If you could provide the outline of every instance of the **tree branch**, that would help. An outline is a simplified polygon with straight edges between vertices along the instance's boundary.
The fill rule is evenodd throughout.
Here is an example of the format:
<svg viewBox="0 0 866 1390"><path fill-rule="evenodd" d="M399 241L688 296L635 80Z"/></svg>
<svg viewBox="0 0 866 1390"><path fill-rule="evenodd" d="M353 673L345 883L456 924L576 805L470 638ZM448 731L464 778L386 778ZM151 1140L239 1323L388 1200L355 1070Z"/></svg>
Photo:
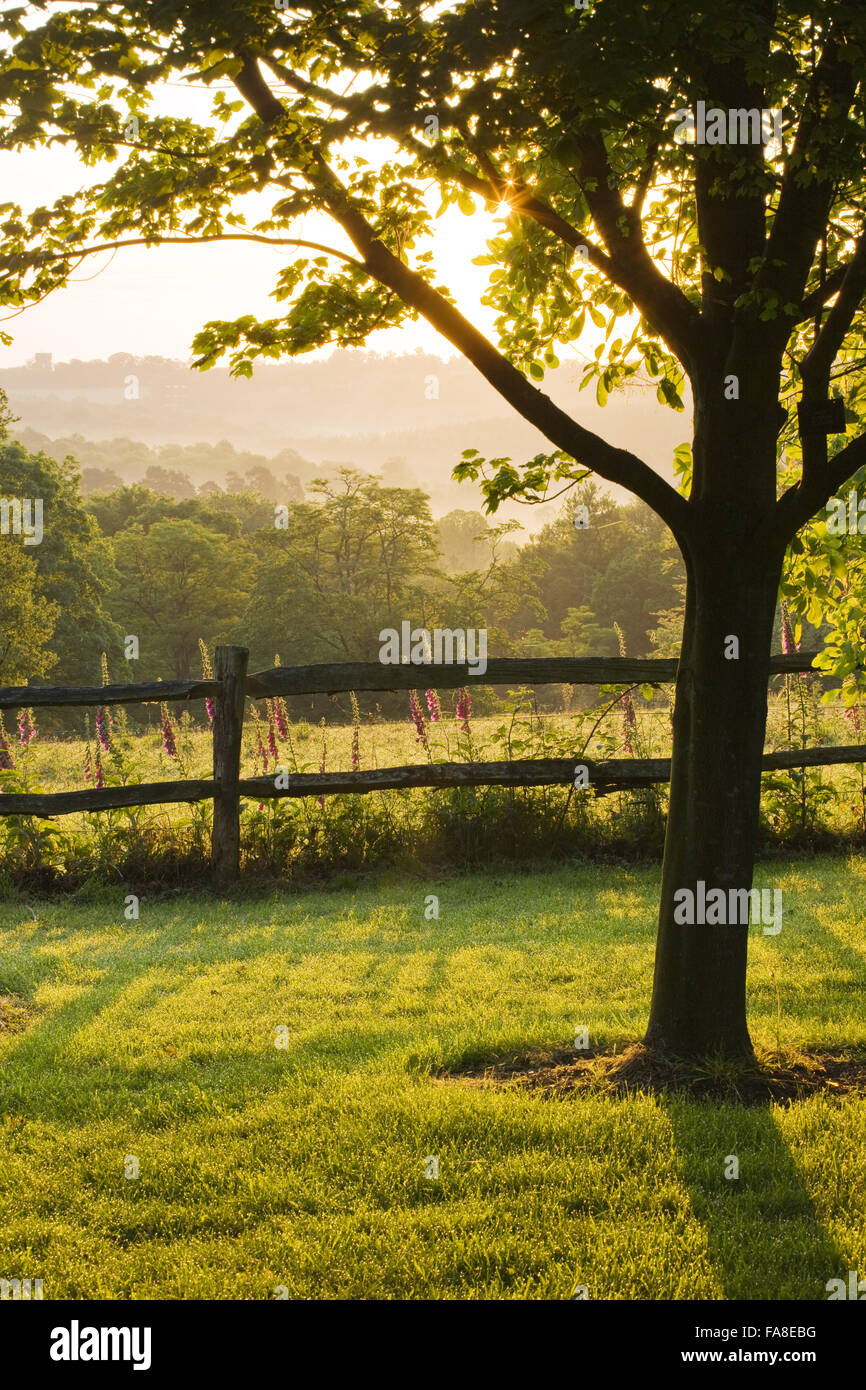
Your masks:
<svg viewBox="0 0 866 1390"><path fill-rule="evenodd" d="M797 318L796 323L806 322L813 319L840 287L850 262L846 262L834 268L827 276L824 284L817 287L803 298Z"/></svg>
<svg viewBox="0 0 866 1390"><path fill-rule="evenodd" d="M13 260L27 259L27 268L68 259L82 259L88 255L135 246L152 246L165 244L192 245L229 241L249 241L270 246L290 246L313 250L339 258L360 271L365 269L363 263L350 255L337 249L317 242L296 238L273 238L251 233L226 233L195 237L177 237L157 235L146 237L126 239L54 253L38 253L32 257L22 256L7 258ZM8 273L0 279L9 279L19 272L20 268Z"/></svg>
<svg viewBox="0 0 866 1390"><path fill-rule="evenodd" d="M445 165L438 153L413 137L403 141L467 189L494 204L506 199L514 213L528 217L549 230L574 250L585 248L589 262L629 296L647 320L689 369L696 361L700 313L679 290L659 272L641 237L638 206L629 207L615 194L616 203L610 205L610 215L603 220L596 213L606 201L584 191L592 215L608 246L610 256L575 228L558 212L524 186L501 187L453 164ZM620 218L626 218L635 234L626 238L619 230Z"/></svg>
<svg viewBox="0 0 866 1390"><path fill-rule="evenodd" d="M801 375L806 388L826 392L833 363L866 292L866 231L858 238L853 255L847 265L837 297L813 345L800 364Z"/></svg>
<svg viewBox="0 0 866 1390"><path fill-rule="evenodd" d="M805 466L800 482L787 490L777 502L774 523L774 531L786 544L847 480L866 464L866 432L856 437L831 460L822 467L810 469L807 477ZM826 454L826 440L824 439L824 451Z"/></svg>
<svg viewBox="0 0 866 1390"><path fill-rule="evenodd" d="M641 211L646 195L650 187L661 142L655 139L648 147L644 163L636 183L632 201L629 207L633 214L639 215Z"/></svg>
<svg viewBox="0 0 866 1390"><path fill-rule="evenodd" d="M580 162L579 181L594 221L602 236L612 261L611 278L626 292L643 315L683 364L690 376L694 376L700 364L703 349L700 311L659 270L644 242L639 214L636 209L625 204L618 190L613 187L611 170L604 142L600 136L583 136L579 141Z"/></svg>
<svg viewBox="0 0 866 1390"><path fill-rule="evenodd" d="M369 100L369 93L346 95L337 94L306 79L270 54L262 55L261 60L277 77L302 95L313 97L317 100L346 112L360 111L363 104Z"/></svg>
<svg viewBox="0 0 866 1390"><path fill-rule="evenodd" d="M487 180L455 164L442 151L430 147L414 136L402 130L394 136L424 160L456 180L467 191L482 197L491 205L507 199L512 211L545 227L573 250L585 249L588 261L628 295L652 326L684 362L691 354L688 340L696 336L700 315L683 294L662 275L647 251L640 232L639 211L652 176L658 145L651 146L631 204L628 208L616 194L608 224L619 254L609 256L545 201L523 185L499 184L492 168L486 168ZM267 57L263 61L299 92L333 104L348 112L358 112L370 100L367 92L352 99L338 98ZM626 214L635 234L628 239L616 232L617 219ZM483 153L474 151L480 165L484 169ZM277 100L261 81L272 102ZM264 92L258 94L269 109ZM605 155L605 181L609 173Z"/></svg>
<svg viewBox="0 0 866 1390"><path fill-rule="evenodd" d="M817 403L828 399L831 368L866 291L866 233L861 233L846 271L835 302L813 345L800 364L804 403ZM828 464L828 443L826 434L801 431L802 469L800 489L798 494L802 508L810 508L806 520L830 497L840 483L858 469L859 463L846 472L847 463L840 460L858 456L848 454L849 445ZM836 480L838 466L843 470L841 478Z"/></svg>
<svg viewBox="0 0 866 1390"><path fill-rule="evenodd" d="M831 97L847 111L856 89L856 79L849 61L842 57L834 39L829 37L813 74L792 150L784 173L777 211L767 243L763 267L756 280L756 289L775 292L782 303L800 303L817 247L826 226L834 194L834 182L820 173L820 143L817 138L825 126L821 105ZM791 320L785 314L768 323L768 334L773 341L784 344L790 334ZM813 176L804 179L805 169Z"/></svg>
<svg viewBox="0 0 866 1390"><path fill-rule="evenodd" d="M512 212L528 217L551 231L573 250L584 248L587 253L587 260L615 283L619 283L616 278L616 268L605 252L576 229L554 209L523 185L509 185L503 180L499 184L493 171L488 172L487 180L451 162L439 152L411 135L403 137L405 143L429 163L438 168L441 173L451 177L467 191L483 197L488 204L496 205L502 201L507 201ZM483 166L484 156L477 151L475 156Z"/></svg>

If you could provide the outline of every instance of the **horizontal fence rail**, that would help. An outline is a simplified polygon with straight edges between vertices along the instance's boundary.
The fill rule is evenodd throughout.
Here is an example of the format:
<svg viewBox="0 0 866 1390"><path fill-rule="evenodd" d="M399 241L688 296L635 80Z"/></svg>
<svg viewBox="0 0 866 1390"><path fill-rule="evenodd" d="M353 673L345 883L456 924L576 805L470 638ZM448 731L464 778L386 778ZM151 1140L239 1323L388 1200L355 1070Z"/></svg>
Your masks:
<svg viewBox="0 0 866 1390"><path fill-rule="evenodd" d="M652 658L610 658L494 658L487 661L485 672L472 671L467 663L433 664L334 663L295 667L275 667L245 677L245 694L251 698L359 691L379 692L412 689L420 683L424 671L431 672L431 684L442 690L474 685L615 684L662 684L675 682L678 659ZM84 687L26 686L0 688L0 710L28 707L87 706L191 700L219 695L222 683L215 679L191 679L133 684ZM770 661L771 676L811 671L816 651L774 655Z"/></svg>
<svg viewBox="0 0 866 1390"><path fill-rule="evenodd" d="M330 694L351 691L386 691L411 689L423 683L423 672L430 672L429 683L440 690L475 685L499 686L557 684L610 684L671 683L676 680L679 659L651 658L583 658L493 658L487 661L483 672L473 671L468 663L406 663L387 665L380 663L342 663L297 667L277 667L249 676L247 683L248 694L257 698L318 693ZM781 654L771 657L770 675L797 673L810 670L817 652L798 652L787 655Z"/></svg>
<svg viewBox="0 0 866 1390"><path fill-rule="evenodd" d="M217 696L220 691L220 683L214 680L181 680L122 685L116 684L88 687L31 686L0 688L0 710L28 707L65 706L90 706L188 700Z"/></svg>
<svg viewBox="0 0 866 1390"><path fill-rule="evenodd" d="M536 786L573 784L577 767L586 767L590 790L598 795L670 781L670 759L588 759L580 757L427 764L358 771L319 773L290 773L254 778L240 778L241 739L245 698L411 689L424 684L443 690L475 685L499 686L668 684L677 678L677 659L586 658L490 659L483 671L471 670L468 663L343 663L274 668L248 676L246 648L218 647L215 652L214 678L86 687L25 686L0 688L0 710L40 706L98 706L212 698L214 702L213 742L215 775L210 779L192 779L47 793L0 793L0 815L30 815L40 817L150 805L214 800L212 863L218 883L237 876L239 857L239 813L241 800L371 793L377 791L470 786ZM768 772L816 766L866 763L866 746L836 746L765 754L761 770ZM813 671L814 651L773 655L770 664L770 677Z"/></svg>
<svg viewBox="0 0 866 1390"><path fill-rule="evenodd" d="M670 759L615 759L595 761L576 757L565 759L527 759L507 761L429 764L344 772L283 774L288 784L278 786L276 777L240 778L237 785L239 797L255 800L366 793L389 790L491 785L510 786L567 785L573 783L576 766L586 767L591 789L600 794L664 783L670 781ZM197 802L213 799L217 784L208 779L138 784L46 794L0 794L0 814L56 815L82 811L96 811L152 804ZM866 763L866 744L785 751L763 756L762 773L823 765Z"/></svg>

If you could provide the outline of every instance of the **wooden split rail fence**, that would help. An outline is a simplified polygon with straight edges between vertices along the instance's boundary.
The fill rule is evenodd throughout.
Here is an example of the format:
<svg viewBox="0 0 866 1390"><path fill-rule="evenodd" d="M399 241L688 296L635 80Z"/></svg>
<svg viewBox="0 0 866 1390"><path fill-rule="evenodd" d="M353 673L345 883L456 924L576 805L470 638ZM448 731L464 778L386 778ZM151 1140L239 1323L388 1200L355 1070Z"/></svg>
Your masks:
<svg viewBox="0 0 866 1390"><path fill-rule="evenodd" d="M513 687L552 684L664 684L676 681L677 659L584 658L490 659L483 675L461 663L417 666L347 663L275 668L247 675L248 651L240 646L216 647L213 678L88 687L29 686L0 688L0 711L28 707L97 706L213 698L213 778L137 784L43 794L0 794L0 815L49 816L143 805L213 800L212 865L218 883L236 878L239 865L239 805L241 798L303 797L400 789L488 785L525 786L572 784L576 757L485 762L426 764L361 771L291 774L277 787L275 777L240 778L241 741L246 698L412 689L425 683L424 672L438 690L482 685ZM593 789L600 794L670 781L669 759L611 759L594 761L583 757ZM763 771L866 762L866 746L838 746L765 754ZM811 671L815 652L773 656L770 675Z"/></svg>

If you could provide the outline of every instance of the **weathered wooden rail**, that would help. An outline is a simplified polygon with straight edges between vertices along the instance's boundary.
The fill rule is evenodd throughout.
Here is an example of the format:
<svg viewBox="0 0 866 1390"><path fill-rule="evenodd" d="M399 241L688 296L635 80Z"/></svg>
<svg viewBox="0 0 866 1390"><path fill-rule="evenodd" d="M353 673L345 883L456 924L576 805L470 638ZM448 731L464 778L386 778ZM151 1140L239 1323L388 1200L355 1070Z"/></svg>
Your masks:
<svg viewBox="0 0 866 1390"><path fill-rule="evenodd" d="M0 709L57 706L84 706L141 703L167 701L174 702L220 695L220 684L217 680L186 680L131 684L82 687L34 686L0 687Z"/></svg>
<svg viewBox="0 0 866 1390"><path fill-rule="evenodd" d="M659 658L590 658L494 658L487 661L485 673L473 672L467 664L385 665L378 663L340 663L293 667L276 667L245 677L245 694L252 698L357 691L392 691L422 686L424 670L435 674L435 688L445 689L476 685L610 684L671 683L676 679L678 660ZM30 706L84 706L190 700L220 695L221 683L214 672L214 679L187 680L84 687L34 686L0 687L0 710ZM791 674L812 670L814 651L772 656L770 675ZM241 648L216 649L239 652Z"/></svg>
<svg viewBox="0 0 866 1390"><path fill-rule="evenodd" d="M55 793L0 793L0 815L48 816L145 805L213 800L212 864L219 883L236 877L239 863L239 809L241 800L367 793L388 790L489 785L514 786L567 785L573 783L578 757L416 765L361 771L291 774L274 777L240 778L241 742L245 699L354 691L388 691L432 685L439 689L484 685L501 686L556 684L663 684L675 681L678 661L665 659L593 658L490 659L484 673L472 672L465 663L384 666L378 663L346 663L299 667L278 667L248 676L248 649L224 646L216 648L213 679L83 687L0 687L0 710L42 706L82 706L214 699L213 778L95 788ZM580 759L596 795L670 781L669 759ZM778 752L764 756L763 771L866 762L866 746L853 745ZM770 675L811 671L815 652L773 656Z"/></svg>

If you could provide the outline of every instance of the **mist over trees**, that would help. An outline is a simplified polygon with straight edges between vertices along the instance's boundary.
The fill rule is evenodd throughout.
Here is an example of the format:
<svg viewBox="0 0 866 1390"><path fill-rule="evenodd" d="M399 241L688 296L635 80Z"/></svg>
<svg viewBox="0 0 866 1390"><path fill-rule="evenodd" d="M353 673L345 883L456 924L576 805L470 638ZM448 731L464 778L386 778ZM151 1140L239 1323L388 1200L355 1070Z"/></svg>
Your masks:
<svg viewBox="0 0 866 1390"><path fill-rule="evenodd" d="M288 447L273 456L237 449L227 440L211 443L148 445L137 439L120 436L102 440L88 439L78 433L54 438L27 426L14 433L27 450L43 452L59 462L71 455L81 469L81 493L106 492L139 481L155 492L178 498L194 496L204 488L212 492L252 490L274 501L303 500L302 480L316 476L316 466Z"/></svg>
<svg viewBox="0 0 866 1390"><path fill-rule="evenodd" d="M661 545L658 523L641 503L621 507L589 486L581 494L599 514L599 534L574 528L571 502L562 517L519 546L507 527L492 527L480 513L459 512L435 521L423 491L385 486L379 478L346 467L310 486L308 500L291 505L285 529L274 525L274 507L249 493L175 500L138 486L88 497L85 505L113 546L117 577L105 603L110 616L127 631L143 634L138 672L144 676L195 675L197 641L234 641L250 647L252 668L269 665L278 651L284 664L378 659L380 631L407 620L420 627L486 627L491 655L595 654L616 649L614 621L624 630L631 654L649 654L659 613L677 606L682 573L672 552L667 576L647 585L629 580Z"/></svg>
<svg viewBox="0 0 866 1390"><path fill-rule="evenodd" d="M38 545L26 548L5 538L0 550L4 579L0 601L0 678L5 684L34 675L60 674L71 683L93 680L101 651L114 643L114 625L104 603L112 570L111 548L80 497L76 469L70 461L59 463L42 453L29 453L20 443L0 438L0 496L39 499L52 520Z"/></svg>
<svg viewBox="0 0 866 1390"><path fill-rule="evenodd" d="M422 486L431 498L434 514L477 505L472 487L455 483L450 473L462 450L470 443L497 453L519 448L529 454L544 446L543 435L521 420L513 420L498 395L459 358L445 359L421 352L400 355L342 349L323 359L261 365L252 380L237 381L219 367L205 374L191 372L185 361L120 353L96 361L52 361L3 370L2 380L21 424L17 433L29 449L41 449L59 459L71 453L82 466L84 491L105 490L120 483L87 470L109 470L123 483L139 482L150 465L180 469L199 488L208 481L225 488L230 474L265 465L279 480L288 474L305 484L346 461L402 486ZM655 389L648 382L634 385L627 399L610 398L604 415L591 392L581 395L582 408L630 448L648 438L656 440L659 464L668 470L672 450L685 437L681 422L654 409ZM551 373L548 389L566 405L580 389L581 358ZM134 378L135 400L124 397L127 379ZM505 515L520 516L514 506Z"/></svg>

